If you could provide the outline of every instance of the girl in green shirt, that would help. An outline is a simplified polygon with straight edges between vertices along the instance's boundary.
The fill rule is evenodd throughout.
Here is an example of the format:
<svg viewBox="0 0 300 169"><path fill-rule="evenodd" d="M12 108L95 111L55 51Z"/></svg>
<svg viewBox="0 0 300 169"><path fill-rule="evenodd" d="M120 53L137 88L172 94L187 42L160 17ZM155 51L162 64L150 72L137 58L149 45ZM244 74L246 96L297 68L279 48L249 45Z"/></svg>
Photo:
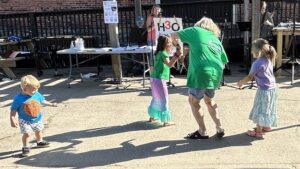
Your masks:
<svg viewBox="0 0 300 169"><path fill-rule="evenodd" d="M163 36L159 36L158 41L157 49L155 53L154 69L150 76L150 82L151 86L152 98L151 102L148 108L148 113L150 117L149 121L151 122L155 120L159 120L166 126L174 125L176 123L170 122L171 114L168 105L168 96L167 81L169 80L170 72L170 68L174 66L175 63L182 54L180 45L178 46L175 54L170 61L169 57L171 52L172 46L172 41L170 37L165 35L161 35Z"/></svg>

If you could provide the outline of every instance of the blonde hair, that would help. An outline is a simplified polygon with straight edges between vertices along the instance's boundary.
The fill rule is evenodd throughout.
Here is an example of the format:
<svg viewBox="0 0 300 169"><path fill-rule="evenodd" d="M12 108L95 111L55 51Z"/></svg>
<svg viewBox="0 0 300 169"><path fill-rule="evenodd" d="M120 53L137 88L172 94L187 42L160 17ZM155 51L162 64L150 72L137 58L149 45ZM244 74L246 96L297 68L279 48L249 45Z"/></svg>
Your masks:
<svg viewBox="0 0 300 169"><path fill-rule="evenodd" d="M258 39L257 39L252 42L252 46L251 50L254 55L258 57L265 57L271 61L273 65L275 65L275 61L277 57L277 53L275 49L272 45L270 45L268 41L264 39L260 38Z"/></svg>
<svg viewBox="0 0 300 169"><path fill-rule="evenodd" d="M161 7L159 5L155 4L156 5L153 5L150 12L152 13L150 13L153 17L154 15L154 9L157 8L161 13Z"/></svg>
<svg viewBox="0 0 300 169"><path fill-rule="evenodd" d="M218 37L220 37L220 34L221 32L218 26L214 23L212 19L207 17L203 17L197 22L196 22L194 26L197 26L212 32Z"/></svg>
<svg viewBox="0 0 300 169"><path fill-rule="evenodd" d="M30 75L25 75L27 76L23 76L21 79L21 87L24 88L29 87L27 88L34 89L39 89L40 87L40 83L34 76Z"/></svg>

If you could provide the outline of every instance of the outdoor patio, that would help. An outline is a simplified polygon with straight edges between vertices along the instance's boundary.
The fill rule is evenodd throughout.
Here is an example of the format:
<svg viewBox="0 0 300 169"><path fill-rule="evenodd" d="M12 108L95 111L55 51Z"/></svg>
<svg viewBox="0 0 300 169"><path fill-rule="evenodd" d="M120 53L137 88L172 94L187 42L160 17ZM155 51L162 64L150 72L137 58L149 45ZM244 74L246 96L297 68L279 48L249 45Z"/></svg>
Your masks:
<svg viewBox="0 0 300 169"><path fill-rule="evenodd" d="M239 65L232 66L232 75L226 76L225 80L229 86L224 86L217 91L215 99L218 105L226 135L221 141L213 136L216 131L206 109L205 110L208 133L212 137L207 140L185 140L183 137L197 129L196 123L192 115L187 99L186 76L176 76L171 80L177 87L169 89L170 105L175 126L161 127L161 123L148 123L147 107L151 98L151 93L149 89L149 82L146 83L146 88L142 88L140 77L132 78L124 77L128 81L124 84L131 85L126 89L116 89L116 85L97 82L93 80L86 80L82 83L74 83L71 88L67 88L65 76L58 78L53 78L53 69L46 70L40 79L42 86L40 90L45 96L47 100L58 102L59 107L44 107L45 139L51 142L51 147L42 149L32 149L30 156L26 158L18 158L22 145L19 129L11 128L9 120L10 106L13 96L20 92L19 80L5 81L0 82L0 123L2 127L0 131L0 168L109 168L217 168L221 169L228 168L277 168L291 169L300 168L299 156L300 152L300 111L300 78L296 75L294 85L290 86L290 76L277 77L279 91L278 104L279 126L271 132L266 134L264 140L259 140L246 136L245 131L254 125L247 119L252 105L256 89L249 89L239 90L235 88L235 83L246 74L239 71ZM34 69L16 69L18 76L36 73ZM109 77L109 67L104 67L103 72ZM61 71L67 72L67 69Z"/></svg>

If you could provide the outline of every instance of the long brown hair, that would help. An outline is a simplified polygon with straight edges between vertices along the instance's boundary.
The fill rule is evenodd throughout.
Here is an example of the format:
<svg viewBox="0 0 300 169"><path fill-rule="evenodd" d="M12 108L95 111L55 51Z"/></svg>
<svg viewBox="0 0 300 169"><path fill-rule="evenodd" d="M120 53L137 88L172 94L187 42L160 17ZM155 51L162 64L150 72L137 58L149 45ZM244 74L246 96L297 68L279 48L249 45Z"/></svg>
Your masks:
<svg viewBox="0 0 300 169"><path fill-rule="evenodd" d="M277 57L277 53L274 47L272 45L271 46L267 40L260 38L255 40L252 43L252 49L251 49L253 54L258 57L265 57L271 61L273 65L275 65L275 61Z"/></svg>
<svg viewBox="0 0 300 169"><path fill-rule="evenodd" d="M167 35L160 35L158 38L157 48L155 52L155 55L159 53L157 52L164 51L166 47L166 45L167 45L170 40L171 42L171 37Z"/></svg>

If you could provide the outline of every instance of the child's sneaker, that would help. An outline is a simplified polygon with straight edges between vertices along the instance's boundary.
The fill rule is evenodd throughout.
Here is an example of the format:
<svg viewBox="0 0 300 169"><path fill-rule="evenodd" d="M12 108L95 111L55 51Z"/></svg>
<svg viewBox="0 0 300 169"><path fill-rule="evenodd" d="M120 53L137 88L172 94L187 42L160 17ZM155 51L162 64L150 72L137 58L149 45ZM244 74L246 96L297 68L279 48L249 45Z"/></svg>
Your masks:
<svg viewBox="0 0 300 169"><path fill-rule="evenodd" d="M30 152L30 148L26 147L23 147L22 150L22 155L21 153L22 157L27 157L28 156Z"/></svg>
<svg viewBox="0 0 300 169"><path fill-rule="evenodd" d="M40 148L49 147L49 145L50 143L44 140L43 141L37 142L37 147Z"/></svg>

